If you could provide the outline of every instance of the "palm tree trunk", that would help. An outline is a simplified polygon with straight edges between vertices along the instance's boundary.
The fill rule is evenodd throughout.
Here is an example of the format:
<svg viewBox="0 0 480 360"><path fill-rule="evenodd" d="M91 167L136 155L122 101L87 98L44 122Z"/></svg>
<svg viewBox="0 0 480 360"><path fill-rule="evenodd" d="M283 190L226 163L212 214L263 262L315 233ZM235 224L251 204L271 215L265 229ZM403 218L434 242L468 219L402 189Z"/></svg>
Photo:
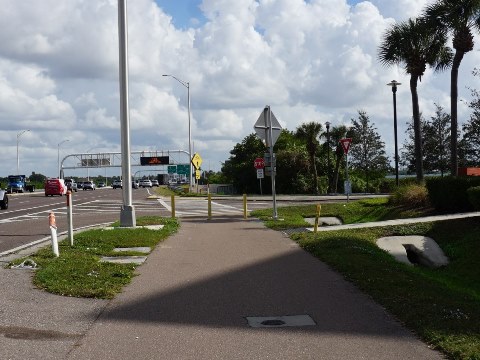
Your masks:
<svg viewBox="0 0 480 360"><path fill-rule="evenodd" d="M338 186L340 167L341 161L343 157L343 149L339 149L338 145L337 148L335 152L336 157L335 158L335 163L334 186L334 192L335 194L338 193Z"/></svg>
<svg viewBox="0 0 480 360"><path fill-rule="evenodd" d="M315 190L315 194L317 195L319 194L318 183L318 178L316 166L315 159L315 154L311 155L311 162L313 170L314 176Z"/></svg>
<svg viewBox="0 0 480 360"><path fill-rule="evenodd" d="M423 182L424 178L423 167L422 142L421 133L421 123L419 105L418 94L417 92L418 76L414 75L411 75L410 82L410 87L412 99L412 103L414 127L414 133L415 155L415 163L417 179L419 183Z"/></svg>
<svg viewBox="0 0 480 360"><path fill-rule="evenodd" d="M459 67L465 53L457 50L455 53L452 65L451 76L451 176L458 176L458 146L457 142L458 132L458 118L457 113L458 91L458 73Z"/></svg>

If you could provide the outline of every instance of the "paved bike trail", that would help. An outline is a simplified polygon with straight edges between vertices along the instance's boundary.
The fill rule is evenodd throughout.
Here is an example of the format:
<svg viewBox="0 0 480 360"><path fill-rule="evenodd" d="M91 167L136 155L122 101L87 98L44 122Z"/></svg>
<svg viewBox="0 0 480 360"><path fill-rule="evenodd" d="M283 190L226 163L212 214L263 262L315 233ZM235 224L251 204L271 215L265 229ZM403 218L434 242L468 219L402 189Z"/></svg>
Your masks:
<svg viewBox="0 0 480 360"><path fill-rule="evenodd" d="M129 286L113 300L105 303L82 336L75 338L73 344L64 356L68 359L361 359L444 359L442 355L432 350L387 313L384 309L320 261L304 251L282 233L267 229L262 223L253 219L246 220L229 217L208 221L203 218L183 218L179 232L158 246L138 270L138 275ZM268 320L285 320L285 326L250 327L248 320L252 317L264 317ZM306 318L312 321L297 326L289 320Z"/></svg>

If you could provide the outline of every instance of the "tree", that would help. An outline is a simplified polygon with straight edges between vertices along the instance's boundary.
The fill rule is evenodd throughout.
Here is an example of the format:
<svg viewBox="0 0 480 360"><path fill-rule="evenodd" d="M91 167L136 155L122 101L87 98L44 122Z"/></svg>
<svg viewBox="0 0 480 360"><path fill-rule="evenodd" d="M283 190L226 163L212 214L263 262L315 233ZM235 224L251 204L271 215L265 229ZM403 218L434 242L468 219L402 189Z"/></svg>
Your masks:
<svg viewBox="0 0 480 360"><path fill-rule="evenodd" d="M450 142L450 116L444 112L442 107L435 103L436 109L435 116L431 117L430 121L425 120L421 114L421 130L423 135L422 142L422 160L425 165L425 170L427 173L438 172L443 176L449 167L448 146ZM416 172L416 164L414 144L413 123L413 119L411 123L407 123L407 137L401 150L401 165L406 167L409 174Z"/></svg>
<svg viewBox="0 0 480 360"><path fill-rule="evenodd" d="M388 160L385 151L385 145L373 124L370 124L370 120L366 112L359 110L358 120L351 118L352 126L350 131L353 136L349 154L349 160L352 170L360 171L364 175L366 183L366 189L369 189L369 180L373 178L384 177L390 168Z"/></svg>
<svg viewBox="0 0 480 360"><path fill-rule="evenodd" d="M304 141L306 145L306 148L310 158L310 163L312 170L313 178L314 176L315 193L319 195L318 181L318 177L316 165L316 154L319 147L319 143L318 139L320 134L322 130L322 125L319 123L312 122L303 124L297 128L296 132L296 136Z"/></svg>
<svg viewBox="0 0 480 360"><path fill-rule="evenodd" d="M44 183L47 178L45 175L38 173L32 172L32 173L29 177L29 181L34 182L40 183Z"/></svg>
<svg viewBox="0 0 480 360"><path fill-rule="evenodd" d="M417 19L409 19L408 21L393 25L385 33L381 44L379 48L379 61L385 66L399 65L403 64L405 69L406 73L410 75L410 88L412 100L413 123L417 181L422 182L424 178L422 158L422 139L421 132L420 113L417 88L418 82L424 74L427 65L432 67L436 72L446 68L450 65L452 57L451 51L446 45L446 33L443 31L435 31L430 27L426 25L426 21L421 18Z"/></svg>
<svg viewBox="0 0 480 360"><path fill-rule="evenodd" d="M276 154L277 171L276 176L276 188L277 192L290 193L304 193L311 188L312 180L311 175L308 171L308 156L305 145L302 141L295 137L293 133L287 130L282 130L273 150ZM260 193L259 181L256 177L256 172L253 166L255 158L262 157L267 150L261 140L253 134L249 134L241 143L236 144L230 152L231 156L222 166L222 176L220 181L232 183L238 192L251 193ZM265 186L262 190L266 193L271 191L271 186ZM267 178L261 181L267 184Z"/></svg>
<svg viewBox="0 0 480 360"><path fill-rule="evenodd" d="M340 168L342 164L342 160L344 159L344 152L342 147L340 144L340 139L344 138L350 135L346 126L341 125L333 128L330 132L330 137L331 139L330 144L334 146L333 152L335 159L334 176L333 185L334 193L338 193L338 184L340 176Z"/></svg>
<svg viewBox="0 0 480 360"><path fill-rule="evenodd" d="M448 145L450 142L450 115L444 112L442 107L435 103L436 109L435 116L433 116L429 122L425 123L423 131L424 144L423 148L425 156L424 155L425 170L429 172L440 172L442 177L447 170L450 163L448 153Z"/></svg>
<svg viewBox="0 0 480 360"><path fill-rule="evenodd" d="M400 151L400 165L407 168L407 174L416 174L416 162L415 141L415 137L413 127L414 122L412 117L411 122L407 122L407 130L406 132L407 136ZM420 125L422 134L425 126L426 121L421 113L420 115ZM422 140L422 156L424 156L424 152L423 147L424 143ZM422 157L422 162L424 160Z"/></svg>
<svg viewBox="0 0 480 360"><path fill-rule="evenodd" d="M276 191L279 193L294 194L304 194L312 191L312 177L309 171L309 156L304 145L294 145L277 151L276 159L277 163Z"/></svg>
<svg viewBox="0 0 480 360"><path fill-rule="evenodd" d="M265 150L265 146L262 142L256 135L252 133L246 137L230 151L231 156L224 164L222 168L222 172L227 180L232 183L237 190L246 193L250 193L255 192L258 187L257 182L256 175L253 167L253 163L256 157L263 157Z"/></svg>
<svg viewBox="0 0 480 360"><path fill-rule="evenodd" d="M462 60L465 54L473 50L474 42L472 30L480 28L480 0L439 0L435 3L428 6L425 11L425 15L433 31L448 32L453 35L453 46L455 53L453 60L451 72L451 152L451 174L456 176L458 173L458 151L457 147L458 127L457 109L458 95L458 71Z"/></svg>
<svg viewBox="0 0 480 360"><path fill-rule="evenodd" d="M461 165L466 167L479 166L480 164L480 92L475 89L471 89L471 93L473 98L468 105L473 111L468 121L462 126L463 134L462 140L459 143L459 156ZM476 76L480 75L478 69L474 69L473 74Z"/></svg>

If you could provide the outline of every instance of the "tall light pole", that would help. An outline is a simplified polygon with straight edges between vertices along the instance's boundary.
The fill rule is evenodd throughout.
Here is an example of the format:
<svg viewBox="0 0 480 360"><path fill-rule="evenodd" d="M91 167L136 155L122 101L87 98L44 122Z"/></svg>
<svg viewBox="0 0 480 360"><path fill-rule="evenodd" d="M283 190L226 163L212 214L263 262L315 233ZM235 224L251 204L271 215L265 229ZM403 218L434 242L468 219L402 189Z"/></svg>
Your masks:
<svg viewBox="0 0 480 360"><path fill-rule="evenodd" d="M329 131L331 123L327 121L325 124L327 131L327 169L328 189L328 193L330 193L331 184L330 173L330 135Z"/></svg>
<svg viewBox="0 0 480 360"><path fill-rule="evenodd" d="M25 132L29 132L31 130L27 129L29 130L24 130L18 133L17 136L17 175L19 175L19 140L20 136L24 134Z"/></svg>
<svg viewBox="0 0 480 360"><path fill-rule="evenodd" d="M189 174L190 172L189 179L189 185L190 189L194 186L193 182L192 165L191 163L192 159L192 151L191 130L191 117L190 96L190 89L189 82L186 82L172 75L166 74L165 74L161 76L168 77L172 77L185 87L187 88L187 92L188 114L188 131L189 153L189 170L190 168Z"/></svg>
<svg viewBox="0 0 480 360"><path fill-rule="evenodd" d="M64 143L70 141L67 139L65 140L64 140L59 143L58 142L57 151L57 162L59 178L63 178L62 177L60 166L60 146Z"/></svg>
<svg viewBox="0 0 480 360"><path fill-rule="evenodd" d="M397 80L392 80L391 82L386 85L393 87L392 88L393 98L394 120L394 132L395 154L395 170L396 186L399 186L398 159L398 151L397 130L397 117L396 102L396 98L397 86L401 85L402 84L396 81Z"/></svg>
<svg viewBox="0 0 480 360"><path fill-rule="evenodd" d="M135 209L133 205L131 179L130 122L129 118L128 85L128 60L127 15L127 7L126 0L118 0L119 57L119 77L120 99L120 111L122 167L122 177L125 185L122 187L123 203L120 212L120 227L136 227Z"/></svg>

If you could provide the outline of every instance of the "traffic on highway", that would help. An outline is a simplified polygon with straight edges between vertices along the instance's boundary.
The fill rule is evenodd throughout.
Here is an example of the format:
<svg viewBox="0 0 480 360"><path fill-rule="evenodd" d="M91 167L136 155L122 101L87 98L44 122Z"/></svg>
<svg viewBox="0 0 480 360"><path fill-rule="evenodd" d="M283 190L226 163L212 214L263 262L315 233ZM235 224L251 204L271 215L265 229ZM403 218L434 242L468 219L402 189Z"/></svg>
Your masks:
<svg viewBox="0 0 480 360"><path fill-rule="evenodd" d="M59 234L67 230L67 217L66 196L46 196L44 192L38 190L33 193L8 194L9 204L7 209L0 211L0 254L22 246L26 246L30 243L49 236L50 232L48 220L49 213L54 212ZM110 187L98 188L94 191L81 191L72 193L73 215L73 223L74 229L112 223L119 220L120 208L123 202L121 191L115 191ZM155 199L148 199L151 193L151 189L145 188L132 190L132 198L137 216L152 215L169 216L168 211Z"/></svg>

